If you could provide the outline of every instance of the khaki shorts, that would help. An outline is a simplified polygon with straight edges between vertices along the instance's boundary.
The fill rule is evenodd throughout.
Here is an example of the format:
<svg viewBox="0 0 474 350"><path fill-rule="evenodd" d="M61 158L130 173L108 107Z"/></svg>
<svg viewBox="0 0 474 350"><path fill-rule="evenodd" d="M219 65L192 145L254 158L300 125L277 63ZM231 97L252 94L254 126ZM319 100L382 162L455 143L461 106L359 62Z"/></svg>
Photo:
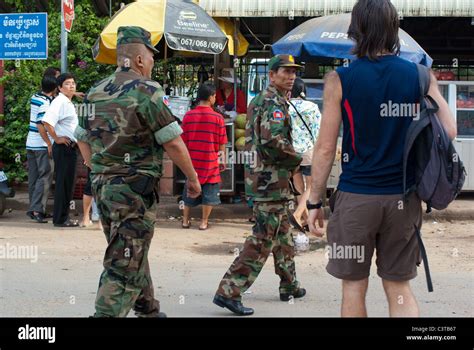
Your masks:
<svg viewBox="0 0 474 350"><path fill-rule="evenodd" d="M347 280L360 280L369 277L372 257L375 250L376 256L377 274L383 279L395 281L407 281L417 276L417 267L420 263L420 251L414 225L421 229L422 219L421 200L413 193L409 198L408 203L403 203L400 195L371 195L359 194L337 191L335 197L334 211L329 220L327 232L328 246L326 251L329 261L326 268L329 274L337 278Z"/></svg>

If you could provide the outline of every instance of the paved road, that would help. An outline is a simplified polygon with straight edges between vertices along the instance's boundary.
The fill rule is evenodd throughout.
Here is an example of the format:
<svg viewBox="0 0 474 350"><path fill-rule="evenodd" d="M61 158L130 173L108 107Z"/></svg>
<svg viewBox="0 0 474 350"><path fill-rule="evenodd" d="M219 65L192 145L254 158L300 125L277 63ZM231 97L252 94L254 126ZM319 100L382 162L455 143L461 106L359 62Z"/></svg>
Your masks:
<svg viewBox="0 0 474 350"><path fill-rule="evenodd" d="M50 224L36 224L28 220L23 212L14 211L0 218L0 251L32 247L31 255L26 259L12 259L12 255L0 258L0 315L11 317L26 316L53 317L85 317L92 314L98 279L102 269L101 263L106 241L98 229L56 229ZM155 291L161 302L162 310L172 317L202 316L207 317L231 316L229 312L212 304L211 300L220 279L233 260L233 252L242 245L245 236L250 233L250 225L242 221L214 223L208 231L203 232L196 229L182 230L178 221L158 222L150 253L150 263L155 286ZM419 269L419 276L412 284L420 305L422 316L439 317L474 316L473 292L474 288L474 222L458 221L454 223L444 222L426 222L423 229L430 260L435 289L434 293L427 293L423 269ZM269 261L249 293L244 298L244 304L256 309L256 316L339 317L340 297L340 282L324 272L326 260L323 248L296 256L297 273L302 284L308 291L308 296L291 304L278 301L278 279L273 270L273 262ZM388 310L380 281L373 269L368 296L368 311L370 316L387 316ZM193 228L197 228L199 222L194 222ZM34 256L35 248L38 253L36 260Z"/></svg>

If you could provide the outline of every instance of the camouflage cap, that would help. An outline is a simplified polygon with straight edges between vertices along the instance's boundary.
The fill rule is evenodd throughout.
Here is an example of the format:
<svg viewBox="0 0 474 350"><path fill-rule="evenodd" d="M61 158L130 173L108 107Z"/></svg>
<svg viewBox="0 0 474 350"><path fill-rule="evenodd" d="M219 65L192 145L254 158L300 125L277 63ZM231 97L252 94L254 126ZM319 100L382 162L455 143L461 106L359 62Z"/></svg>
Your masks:
<svg viewBox="0 0 474 350"><path fill-rule="evenodd" d="M158 53L159 51L155 49L150 40L151 36L150 32L140 27L136 26L120 26L117 31L117 47L120 45L134 43L143 44L155 53Z"/></svg>
<svg viewBox="0 0 474 350"><path fill-rule="evenodd" d="M295 63L295 58L291 55L287 55L279 54L281 55L276 55L271 58L268 64L268 69L274 71L278 70L279 67L289 67L302 68L302 66Z"/></svg>

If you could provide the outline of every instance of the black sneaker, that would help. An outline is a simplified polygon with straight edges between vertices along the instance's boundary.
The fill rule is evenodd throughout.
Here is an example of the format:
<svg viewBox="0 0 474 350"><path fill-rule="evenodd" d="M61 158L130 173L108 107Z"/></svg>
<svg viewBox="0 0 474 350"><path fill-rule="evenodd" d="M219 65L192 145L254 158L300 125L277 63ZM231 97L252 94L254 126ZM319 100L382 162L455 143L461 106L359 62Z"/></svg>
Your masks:
<svg viewBox="0 0 474 350"><path fill-rule="evenodd" d="M283 301L289 301L291 297L295 298L301 298L305 296L306 295L306 291L304 288L300 288L291 293L280 293L280 300Z"/></svg>
<svg viewBox="0 0 474 350"><path fill-rule="evenodd" d="M26 214L30 219L34 220L33 212L31 211L27 211Z"/></svg>
<svg viewBox="0 0 474 350"><path fill-rule="evenodd" d="M215 304L223 308L226 308L237 315L244 316L252 315L255 311L251 308L244 307L242 303L239 301L233 300L219 295L215 295L213 302Z"/></svg>

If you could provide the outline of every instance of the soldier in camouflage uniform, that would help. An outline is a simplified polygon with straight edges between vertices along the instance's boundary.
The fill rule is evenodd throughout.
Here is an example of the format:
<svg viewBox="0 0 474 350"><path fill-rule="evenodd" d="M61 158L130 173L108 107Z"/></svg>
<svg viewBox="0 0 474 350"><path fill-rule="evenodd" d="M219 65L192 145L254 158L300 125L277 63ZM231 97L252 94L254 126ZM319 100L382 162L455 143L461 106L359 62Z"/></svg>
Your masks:
<svg viewBox="0 0 474 350"><path fill-rule="evenodd" d="M248 108L246 130L246 151L253 152L257 157L256 167L247 169L245 181L246 194L254 198L254 212L256 219L252 235L246 239L243 250L233 263L221 281L214 299L214 303L239 315L253 315L253 309L244 307L241 302L241 296L253 283L262 269L270 253L273 253L275 272L280 278L280 299L283 301L304 296L306 292L301 288L296 278L294 257L295 253L288 216L288 204L295 198L288 182L302 160L293 148L290 136L290 123L288 109L287 95L292 89L296 75L296 71L299 67L291 55L277 55L270 60L268 65L269 69L270 86L253 99Z"/></svg>
<svg viewBox="0 0 474 350"><path fill-rule="evenodd" d="M160 312L159 302L155 299L147 255L153 234L156 215L156 186L160 177L163 150L166 150L171 159L181 168L188 178L188 194L194 198L198 196L201 189L188 152L180 136L182 131L167 106L167 99L158 83L150 79L154 62L152 53L156 52L150 41L150 33L139 27L119 27L117 38L117 59L119 67L115 73L95 85L87 94L86 103L90 103L95 114L81 117L76 133L86 163L91 164L93 193L98 205L105 234L108 244L104 258L104 270L101 276L95 304L95 317L126 317L132 307L139 317L153 317L166 316Z"/></svg>

